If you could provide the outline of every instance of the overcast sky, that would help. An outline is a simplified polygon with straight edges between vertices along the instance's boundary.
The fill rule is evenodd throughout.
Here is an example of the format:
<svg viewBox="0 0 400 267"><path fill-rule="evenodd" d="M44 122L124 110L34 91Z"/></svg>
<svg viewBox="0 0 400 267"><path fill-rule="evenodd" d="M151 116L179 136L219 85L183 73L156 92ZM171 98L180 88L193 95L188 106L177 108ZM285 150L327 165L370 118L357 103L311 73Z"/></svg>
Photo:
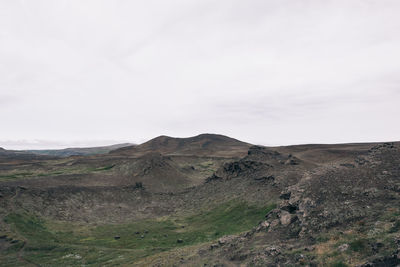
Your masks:
<svg viewBox="0 0 400 267"><path fill-rule="evenodd" d="M206 133L219 133L257 144L274 145L306 143L331 143L400 140L400 4L399 0L326 0L274 0L202 0L90 1L52 0L44 1L0 0L0 146L11 149L98 145L127 141L139 143L159 135L183 137Z"/></svg>

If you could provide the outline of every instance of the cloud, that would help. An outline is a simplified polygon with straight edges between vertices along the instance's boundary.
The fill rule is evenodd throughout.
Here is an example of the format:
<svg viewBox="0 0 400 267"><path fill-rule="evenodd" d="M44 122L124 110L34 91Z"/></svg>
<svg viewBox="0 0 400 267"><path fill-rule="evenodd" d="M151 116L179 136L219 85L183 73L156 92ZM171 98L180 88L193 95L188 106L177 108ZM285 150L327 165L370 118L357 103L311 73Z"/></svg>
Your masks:
<svg viewBox="0 0 400 267"><path fill-rule="evenodd" d="M6 1L0 3L0 100L2 129L0 140L21 139L60 140L121 139L135 142L162 134L186 136L203 132L217 132L259 143L337 142L394 139L400 128L395 124L382 124L382 118L400 115L397 105L399 101L400 39L398 34L400 3L396 1L261 1L199 1L100 1ZM292 127L298 127L296 136L287 134ZM370 128L371 123L383 127L378 131ZM334 129L348 127L346 131L338 132Z"/></svg>

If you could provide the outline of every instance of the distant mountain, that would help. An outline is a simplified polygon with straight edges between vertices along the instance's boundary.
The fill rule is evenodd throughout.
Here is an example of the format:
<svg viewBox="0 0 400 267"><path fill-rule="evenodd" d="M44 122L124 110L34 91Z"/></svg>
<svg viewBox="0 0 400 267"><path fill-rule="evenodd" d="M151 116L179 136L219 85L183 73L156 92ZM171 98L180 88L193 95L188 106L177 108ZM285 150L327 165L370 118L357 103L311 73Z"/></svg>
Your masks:
<svg viewBox="0 0 400 267"><path fill-rule="evenodd" d="M224 157L241 156L246 154L251 144L246 143L226 136L214 134L202 134L194 137L184 138L177 138L166 136L160 136L153 139L140 145L134 146L128 146L114 150L111 153L127 155L140 156L152 152L157 152L164 155L182 155L203 156L207 155L209 156Z"/></svg>
<svg viewBox="0 0 400 267"><path fill-rule="evenodd" d="M22 161L39 160L51 159L55 159L57 157L50 155L42 155L31 153L27 151L5 150L7 149L5 149L0 147L0 162L12 160Z"/></svg>
<svg viewBox="0 0 400 267"><path fill-rule="evenodd" d="M44 155L62 157L67 157L77 155L89 155L104 154L108 153L113 150L128 146L134 146L133 144L129 143L121 143L123 144L118 144L107 146L94 147L78 148L55 149L45 150L25 150L24 152L32 153L38 155Z"/></svg>

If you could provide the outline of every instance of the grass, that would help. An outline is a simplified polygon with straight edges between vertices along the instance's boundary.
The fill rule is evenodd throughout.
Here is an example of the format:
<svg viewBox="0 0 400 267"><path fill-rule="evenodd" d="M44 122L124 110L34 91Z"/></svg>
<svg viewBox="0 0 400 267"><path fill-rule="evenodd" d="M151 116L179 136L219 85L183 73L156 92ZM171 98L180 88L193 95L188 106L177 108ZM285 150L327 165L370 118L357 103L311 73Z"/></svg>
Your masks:
<svg viewBox="0 0 400 267"><path fill-rule="evenodd" d="M74 225L70 223L45 220L28 214L10 214L5 218L5 222L10 225L13 231L28 241L24 251L25 258L39 264L48 265L60 264L65 265L75 265L79 264L92 265L113 265L132 262L154 254L180 247L204 243L214 240L224 235L239 233L250 229L263 219L266 213L276 206L272 205L261 207L253 206L243 202L228 202L213 209L200 211L194 214L183 217L167 217L137 221L125 224L109 224L97 226L83 225ZM178 238L184 242L178 243ZM118 235L121 239L114 239ZM8 252L15 254L15 250Z"/></svg>

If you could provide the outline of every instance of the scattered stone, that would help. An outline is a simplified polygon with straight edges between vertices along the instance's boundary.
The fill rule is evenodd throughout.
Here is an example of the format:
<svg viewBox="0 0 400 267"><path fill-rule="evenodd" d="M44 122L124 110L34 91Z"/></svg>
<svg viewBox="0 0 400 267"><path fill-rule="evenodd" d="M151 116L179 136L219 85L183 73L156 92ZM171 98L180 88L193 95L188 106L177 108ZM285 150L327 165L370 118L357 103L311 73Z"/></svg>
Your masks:
<svg viewBox="0 0 400 267"><path fill-rule="evenodd" d="M137 234L137 235L141 233L138 231L134 233Z"/></svg>
<svg viewBox="0 0 400 267"><path fill-rule="evenodd" d="M291 156L283 163L286 165L299 165L299 160L295 157Z"/></svg>
<svg viewBox="0 0 400 267"><path fill-rule="evenodd" d="M384 247L384 244L379 242L375 243L372 243L371 246L372 250L376 253L382 248Z"/></svg>
<svg viewBox="0 0 400 267"><path fill-rule="evenodd" d="M396 245L400 248L400 236L396 236L398 237L395 237L394 241Z"/></svg>
<svg viewBox="0 0 400 267"><path fill-rule="evenodd" d="M148 232L148 230L145 230L144 233L147 234Z"/></svg>
<svg viewBox="0 0 400 267"><path fill-rule="evenodd" d="M141 235L142 240L145 236L143 235Z"/></svg>
<svg viewBox="0 0 400 267"><path fill-rule="evenodd" d="M183 243L183 240L182 239L178 239L177 242L178 243Z"/></svg>
<svg viewBox="0 0 400 267"><path fill-rule="evenodd" d="M346 243L341 245L338 247L338 249L341 253L342 252L347 251L349 247L349 244Z"/></svg>
<svg viewBox="0 0 400 267"><path fill-rule="evenodd" d="M224 244L229 243L233 241L234 237L235 236L225 236L218 239L218 244L221 245L226 245Z"/></svg>
<svg viewBox="0 0 400 267"><path fill-rule="evenodd" d="M115 241L116 240L120 239L120 236L114 236Z"/></svg>
<svg viewBox="0 0 400 267"><path fill-rule="evenodd" d="M82 257L78 254L68 254L62 257L63 258L68 258L81 259Z"/></svg>
<svg viewBox="0 0 400 267"><path fill-rule="evenodd" d="M281 220L275 219L277 220L273 220L270 224L270 226L268 231L270 231L278 225L279 225L280 221Z"/></svg>
<svg viewBox="0 0 400 267"><path fill-rule="evenodd" d="M262 221L262 223L261 221L256 229L257 232L260 232L262 230L266 230L270 225L271 224L267 221Z"/></svg>
<svg viewBox="0 0 400 267"><path fill-rule="evenodd" d="M303 254L298 254L294 256L296 257L295 258L297 262L305 263L304 262L304 258L305 258Z"/></svg>
<svg viewBox="0 0 400 267"><path fill-rule="evenodd" d="M272 256L276 256L282 253L281 252L281 251L279 247L271 246L272 247L268 247L264 250L266 250L267 255Z"/></svg>
<svg viewBox="0 0 400 267"><path fill-rule="evenodd" d="M370 262L364 263L366 264L359 265L359 267L370 267L387 266L391 266L396 267L400 265L400 258L396 255L390 255L392 256L388 256L380 257Z"/></svg>
<svg viewBox="0 0 400 267"><path fill-rule="evenodd" d="M355 162L359 165L363 165L369 162L364 158L359 156L355 159Z"/></svg>
<svg viewBox="0 0 400 267"><path fill-rule="evenodd" d="M311 246L307 247L306 248L305 246L304 251L309 251L307 252L311 251L314 251L315 249L315 247Z"/></svg>

